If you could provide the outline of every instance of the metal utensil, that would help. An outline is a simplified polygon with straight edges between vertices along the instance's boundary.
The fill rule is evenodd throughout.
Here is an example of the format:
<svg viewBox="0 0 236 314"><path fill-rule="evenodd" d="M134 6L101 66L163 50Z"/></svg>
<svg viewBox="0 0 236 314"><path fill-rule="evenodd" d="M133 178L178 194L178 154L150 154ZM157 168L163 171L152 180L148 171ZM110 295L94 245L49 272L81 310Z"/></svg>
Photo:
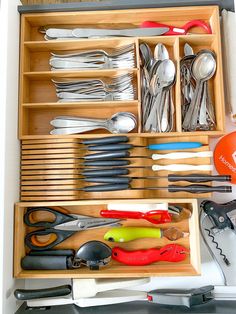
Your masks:
<svg viewBox="0 0 236 314"><path fill-rule="evenodd" d="M215 55L212 51L208 50L202 50L197 54L192 63L191 70L192 75L196 82L196 87L190 104L184 115L183 122L182 126L184 130L188 130L192 131L197 129L197 128L206 130L211 128L215 124L214 117L214 109L212 104L207 97L209 95L207 83L206 82L215 74L216 68L216 59Z"/></svg>
<svg viewBox="0 0 236 314"><path fill-rule="evenodd" d="M65 119L56 119L51 121L50 124L57 128L52 130L49 134L56 135L61 135L68 134L81 133L103 128L113 133L127 133L133 130L136 126L136 119L128 113L120 112L114 114L110 119L106 119L98 121L95 119L87 119L84 124L84 126L81 125L81 121L77 120Z"/></svg>

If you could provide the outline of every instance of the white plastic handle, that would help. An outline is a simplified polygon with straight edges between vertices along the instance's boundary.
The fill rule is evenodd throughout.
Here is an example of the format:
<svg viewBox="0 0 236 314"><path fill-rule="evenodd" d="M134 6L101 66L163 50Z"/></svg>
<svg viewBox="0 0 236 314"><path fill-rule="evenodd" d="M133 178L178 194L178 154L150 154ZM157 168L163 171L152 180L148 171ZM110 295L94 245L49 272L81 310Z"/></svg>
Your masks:
<svg viewBox="0 0 236 314"><path fill-rule="evenodd" d="M180 159L193 158L198 157L202 158L207 157L211 157L213 156L213 152L211 151L205 151L201 152L177 152L165 154L153 154L152 157L153 160L166 159Z"/></svg>
<svg viewBox="0 0 236 314"><path fill-rule="evenodd" d="M173 172L178 171L196 171L194 170L201 171L209 171L213 170L213 166L211 165L197 165L179 164L173 164L171 165L162 165L164 166L158 165L153 165L152 168L153 171L158 171L162 170L173 171Z"/></svg>

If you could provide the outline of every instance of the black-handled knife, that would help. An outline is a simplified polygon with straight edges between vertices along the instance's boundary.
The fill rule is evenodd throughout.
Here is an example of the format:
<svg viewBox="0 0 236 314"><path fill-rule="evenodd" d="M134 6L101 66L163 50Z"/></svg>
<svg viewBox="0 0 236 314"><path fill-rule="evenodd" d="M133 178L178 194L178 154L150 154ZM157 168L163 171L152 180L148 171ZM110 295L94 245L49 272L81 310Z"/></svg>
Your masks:
<svg viewBox="0 0 236 314"><path fill-rule="evenodd" d="M71 294L72 289L70 285L61 285L63 286L53 287L54 288L40 289L29 290L27 289L18 289L14 291L14 295L17 300L21 300L22 301L35 299L46 298L54 297L65 296Z"/></svg>

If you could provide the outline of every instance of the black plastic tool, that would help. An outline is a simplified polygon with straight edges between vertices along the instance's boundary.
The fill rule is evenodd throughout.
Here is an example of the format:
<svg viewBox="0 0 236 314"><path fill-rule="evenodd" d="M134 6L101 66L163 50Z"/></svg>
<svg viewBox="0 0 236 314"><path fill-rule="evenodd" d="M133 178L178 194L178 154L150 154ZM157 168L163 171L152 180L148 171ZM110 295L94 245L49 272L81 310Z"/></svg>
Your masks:
<svg viewBox="0 0 236 314"><path fill-rule="evenodd" d="M100 241L93 240L85 243L79 248L73 256L61 255L55 255L54 252L51 256L49 251L39 251L37 255L36 251L34 255L28 255L22 258L21 263L22 268L26 270L57 270L74 269L79 268L84 265L88 267L92 270L98 270L100 266L105 266L110 262L111 256L111 248L104 243Z"/></svg>
<svg viewBox="0 0 236 314"><path fill-rule="evenodd" d="M213 223L215 228L219 229L223 229L227 228L232 229L234 230L235 228L231 220L228 215L228 213L233 212L231 211L236 210L236 200L233 200L229 202L221 204L219 204L213 201L209 200L204 200L200 205L200 206L208 216L209 216Z"/></svg>

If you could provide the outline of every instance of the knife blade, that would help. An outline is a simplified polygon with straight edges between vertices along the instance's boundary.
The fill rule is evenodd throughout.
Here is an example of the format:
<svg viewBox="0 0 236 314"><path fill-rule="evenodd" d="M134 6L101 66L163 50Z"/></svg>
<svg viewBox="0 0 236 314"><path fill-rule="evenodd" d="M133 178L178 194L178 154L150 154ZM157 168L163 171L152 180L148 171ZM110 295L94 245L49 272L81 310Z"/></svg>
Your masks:
<svg viewBox="0 0 236 314"><path fill-rule="evenodd" d="M46 33L47 37L52 38L84 38L114 36L122 37L122 36L126 37L130 37L155 36L161 35L165 33L170 29L166 27L158 27L156 28L143 28L121 29L108 29L78 28L72 29L74 30L55 28L50 28L46 30Z"/></svg>

